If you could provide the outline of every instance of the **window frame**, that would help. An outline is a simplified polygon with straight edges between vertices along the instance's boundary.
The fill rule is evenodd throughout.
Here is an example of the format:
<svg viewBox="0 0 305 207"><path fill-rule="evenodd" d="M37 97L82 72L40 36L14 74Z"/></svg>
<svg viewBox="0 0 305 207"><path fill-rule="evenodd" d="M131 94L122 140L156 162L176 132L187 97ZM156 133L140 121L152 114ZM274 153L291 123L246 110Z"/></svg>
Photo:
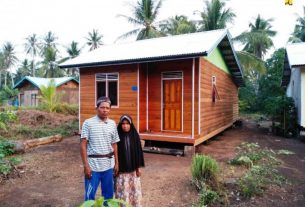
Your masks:
<svg viewBox="0 0 305 207"><path fill-rule="evenodd" d="M97 97L98 92L97 83L100 82L105 82L105 96L109 97L109 82L117 82L117 105L111 105L111 108L119 108L119 74L118 72L114 72L112 73L96 73L95 76L95 100L96 100L100 97ZM105 80L97 80L97 76L99 75L104 75L106 77ZM110 75L114 75L118 77L115 79L110 78L110 79L107 77L112 76Z"/></svg>

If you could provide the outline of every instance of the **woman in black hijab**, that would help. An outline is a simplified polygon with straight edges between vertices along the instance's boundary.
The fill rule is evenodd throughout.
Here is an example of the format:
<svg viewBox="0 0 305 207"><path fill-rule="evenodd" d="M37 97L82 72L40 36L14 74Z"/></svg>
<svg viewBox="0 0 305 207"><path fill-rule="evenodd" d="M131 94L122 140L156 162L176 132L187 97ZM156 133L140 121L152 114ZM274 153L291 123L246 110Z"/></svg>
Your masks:
<svg viewBox="0 0 305 207"><path fill-rule="evenodd" d="M121 140L117 143L118 147L119 172L116 179L116 197L123 200L127 202L134 207L141 207L141 200L142 196L140 179L141 173L140 168L144 166L144 158L139 135L129 115L123 115L120 119L118 126L118 133Z"/></svg>

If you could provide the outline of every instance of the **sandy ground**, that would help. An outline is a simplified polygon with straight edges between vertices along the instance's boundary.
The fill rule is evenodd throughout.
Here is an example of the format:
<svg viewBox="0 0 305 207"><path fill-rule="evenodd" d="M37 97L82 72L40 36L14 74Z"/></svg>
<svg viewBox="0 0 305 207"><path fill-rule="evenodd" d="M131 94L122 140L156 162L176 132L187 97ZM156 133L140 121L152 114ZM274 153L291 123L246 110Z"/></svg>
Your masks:
<svg viewBox="0 0 305 207"><path fill-rule="evenodd" d="M4 206L8 207L12 206L51 207L71 207L77 206L82 202L83 194L83 175L81 162L79 152L79 141L77 136L66 138L62 142L38 147L23 155L22 154L23 163L21 177L7 180L0 185L0 206ZM279 169L292 183L281 187L273 187L267 190L263 196L251 199L235 199L234 195L230 198L231 206L260 206L265 207L270 206L274 207L279 206L296 207L305 206L305 144L297 140L278 137L269 135L267 131L263 129L257 128L255 123L245 119L243 127L227 130L220 136L210 141L206 144L201 145L196 149L200 153L207 154L213 157L219 162L222 169L221 175L224 180L239 177L242 171L234 170L225 163L235 155L235 149L242 141L257 142L262 146L269 147L273 149L286 149L295 152L295 155L283 156L280 157L282 163ZM156 154L145 153L145 158L146 166L143 172L142 180L143 198L143 207L154 207L158 206L167 207L190 207L197 197L197 193L191 185L190 182L191 177L190 172L190 158Z"/></svg>

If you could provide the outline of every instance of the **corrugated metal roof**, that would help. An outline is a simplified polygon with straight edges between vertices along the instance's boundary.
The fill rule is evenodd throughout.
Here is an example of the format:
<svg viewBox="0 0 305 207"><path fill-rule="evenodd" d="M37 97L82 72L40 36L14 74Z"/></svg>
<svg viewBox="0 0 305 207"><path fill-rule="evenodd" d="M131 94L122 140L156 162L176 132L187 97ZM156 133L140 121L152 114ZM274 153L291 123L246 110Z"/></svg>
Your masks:
<svg viewBox="0 0 305 207"><path fill-rule="evenodd" d="M97 49L69 60L61 64L60 63L60 67L76 67L80 65L90 64L95 63L112 62L128 60L134 60L151 58L172 56L192 54L209 53L220 41L226 34L226 30L215 30L213 31L203 32L165 37L143 40L127 43L108 45L103 46Z"/></svg>
<svg viewBox="0 0 305 207"><path fill-rule="evenodd" d="M301 43L288 44L286 48L288 60L291 67L301 65L305 65L305 42Z"/></svg>
<svg viewBox="0 0 305 207"><path fill-rule="evenodd" d="M288 44L286 47L286 48L283 73L281 86L282 86L286 87L289 83L291 74L291 68L296 67L305 66L305 43L303 42L301 43L296 43Z"/></svg>
<svg viewBox="0 0 305 207"><path fill-rule="evenodd" d="M220 30L217 30L165 37L143 40L127 43L108 45L103 46L90 52L82 54L74 59L71 59L59 65L62 68L66 68L77 67L82 68L106 65L148 62L164 60L170 60L203 56L209 55L218 45L228 66L232 73L234 81L239 85L243 85L243 79L242 70L234 50L231 41L231 37L229 33L225 28Z"/></svg>
<svg viewBox="0 0 305 207"><path fill-rule="evenodd" d="M72 77L68 77L54 78L43 78L35 77L25 76L24 78L19 81L19 82L15 84L14 88L17 88L19 86L26 80L30 82L34 85L40 89L42 85L43 86L48 86L49 82L53 79L55 83L56 88L57 87L71 80L73 80L77 82L78 84L78 81Z"/></svg>

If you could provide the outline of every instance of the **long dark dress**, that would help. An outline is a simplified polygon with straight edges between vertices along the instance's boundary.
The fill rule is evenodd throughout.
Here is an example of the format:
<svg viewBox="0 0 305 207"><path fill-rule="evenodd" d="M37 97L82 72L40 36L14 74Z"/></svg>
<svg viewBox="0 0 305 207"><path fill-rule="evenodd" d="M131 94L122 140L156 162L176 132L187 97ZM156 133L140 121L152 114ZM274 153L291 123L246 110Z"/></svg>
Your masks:
<svg viewBox="0 0 305 207"><path fill-rule="evenodd" d="M118 142L118 150L119 170L119 174L116 180L116 197L123 200L127 202L134 207L142 207L141 202L142 197L140 177L137 177L136 173L136 169L141 168L139 167L144 167L144 159L141 145L140 138L135 128L131 122L130 127L130 131L127 133L122 131L121 120L118 127L118 131L120 138L120 142Z"/></svg>

